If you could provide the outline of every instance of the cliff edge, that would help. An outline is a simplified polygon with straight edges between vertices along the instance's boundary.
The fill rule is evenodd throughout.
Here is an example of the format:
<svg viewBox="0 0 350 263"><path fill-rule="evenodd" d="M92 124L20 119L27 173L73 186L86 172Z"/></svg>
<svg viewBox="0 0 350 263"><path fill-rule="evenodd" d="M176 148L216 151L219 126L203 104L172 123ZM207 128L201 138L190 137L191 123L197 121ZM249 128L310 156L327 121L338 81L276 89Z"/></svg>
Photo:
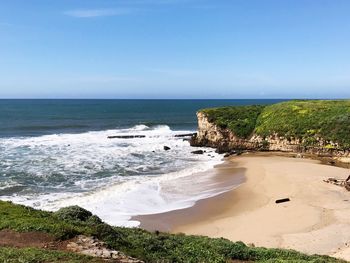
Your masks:
<svg viewBox="0 0 350 263"><path fill-rule="evenodd" d="M350 100L301 100L299 101L290 101L264 106L266 105L235 106L205 109L201 110L197 112L198 124L198 131L197 136L193 137L191 143L192 146L206 146L218 148L218 152L229 152L235 150L275 151L309 153L323 156L342 157L350 157Z"/></svg>

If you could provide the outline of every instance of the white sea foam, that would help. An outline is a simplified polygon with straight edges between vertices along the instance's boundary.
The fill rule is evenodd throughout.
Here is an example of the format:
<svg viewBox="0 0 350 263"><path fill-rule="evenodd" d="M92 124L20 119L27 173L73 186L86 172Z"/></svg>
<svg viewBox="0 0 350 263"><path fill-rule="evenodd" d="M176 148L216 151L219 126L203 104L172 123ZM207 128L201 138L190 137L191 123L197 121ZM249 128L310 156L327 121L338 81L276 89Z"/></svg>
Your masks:
<svg viewBox="0 0 350 263"><path fill-rule="evenodd" d="M48 210L56 210L67 205L79 205L90 210L112 225L136 226L139 222L131 222L130 218L135 215L158 213L192 206L197 200L229 190L218 185L208 183L210 179L210 175L195 176L195 174L209 169L221 162L221 157L211 149L206 149L207 153L202 155L191 154L192 149L188 142L180 138L174 138L175 134L193 132L191 131L173 131L166 125L151 127L144 125L138 125L128 129L123 129L89 132L78 134L63 134L49 135L37 137L0 139L1 150L0 157L1 172L0 183L1 188L7 185L27 185L27 190L0 197L0 198ZM146 138L122 139L106 139L111 135L128 135L143 134ZM163 149L165 145L171 148L168 152Z"/></svg>

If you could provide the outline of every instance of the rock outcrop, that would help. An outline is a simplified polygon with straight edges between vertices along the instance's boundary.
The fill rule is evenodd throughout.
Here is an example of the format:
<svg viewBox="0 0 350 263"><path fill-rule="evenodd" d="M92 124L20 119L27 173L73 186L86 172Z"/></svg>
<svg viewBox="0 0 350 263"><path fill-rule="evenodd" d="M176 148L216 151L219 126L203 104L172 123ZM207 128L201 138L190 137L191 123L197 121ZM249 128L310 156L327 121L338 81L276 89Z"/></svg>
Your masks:
<svg viewBox="0 0 350 263"><path fill-rule="evenodd" d="M238 150L267 151L295 152L300 153L306 153L324 156L328 156L346 158L350 158L350 152L347 150L338 150L336 147L337 145L331 142L326 142L321 139L323 138L318 138L316 146L306 146L303 140L296 138L288 138L275 134L264 138L254 133L249 137L245 139L237 137L229 128L221 128L214 123L210 122L206 114L200 111L201 112L197 112L198 124L198 130L197 135L192 137L191 142L191 146L203 146L216 148L219 153L230 152ZM330 144L334 146L334 148L325 147L325 145L330 145Z"/></svg>
<svg viewBox="0 0 350 263"><path fill-rule="evenodd" d="M108 248L105 243L100 241L93 237L88 237L83 235L79 235L72 241L67 244L67 250L78 253L90 256L102 258L107 260L110 259L116 260L121 263L143 263L143 261L127 256L122 252L111 249Z"/></svg>

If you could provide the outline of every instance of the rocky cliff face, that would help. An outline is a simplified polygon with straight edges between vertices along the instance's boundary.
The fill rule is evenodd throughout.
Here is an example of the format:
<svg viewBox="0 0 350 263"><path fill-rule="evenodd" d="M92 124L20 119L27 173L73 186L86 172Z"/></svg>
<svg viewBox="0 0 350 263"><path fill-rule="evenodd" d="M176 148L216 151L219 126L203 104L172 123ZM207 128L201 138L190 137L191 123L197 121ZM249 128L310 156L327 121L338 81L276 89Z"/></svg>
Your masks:
<svg viewBox="0 0 350 263"><path fill-rule="evenodd" d="M222 128L209 121L206 115L202 112L197 112L198 124L198 131L196 136L192 138L191 145L194 146L204 146L217 148L218 152L227 152L235 150L273 151L295 152L315 154L324 156L345 157L350 157L350 152L335 149L336 143L334 148L329 148L325 147L325 143L320 138L317 144L312 146L305 146L305 142L300 139L288 139L282 136L278 136L277 134L264 138L256 134L252 134L249 138L243 139L238 137L230 130L226 128ZM331 142L327 142L328 146L331 143Z"/></svg>
<svg viewBox="0 0 350 263"><path fill-rule="evenodd" d="M197 136L192 139L191 145L196 146L207 146L217 148L221 152L229 151L235 149L255 149L259 148L259 143L253 141L242 139L236 136L233 132L228 129L224 129L219 127L213 123L209 122L205 114L201 112L197 112L198 125L198 129Z"/></svg>

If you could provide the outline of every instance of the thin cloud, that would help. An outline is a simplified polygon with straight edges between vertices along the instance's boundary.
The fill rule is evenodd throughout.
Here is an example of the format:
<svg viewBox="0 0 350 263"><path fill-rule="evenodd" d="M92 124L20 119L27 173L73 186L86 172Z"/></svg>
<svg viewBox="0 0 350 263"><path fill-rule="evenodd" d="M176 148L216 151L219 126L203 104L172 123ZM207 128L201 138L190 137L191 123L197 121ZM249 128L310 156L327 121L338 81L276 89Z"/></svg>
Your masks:
<svg viewBox="0 0 350 263"><path fill-rule="evenodd" d="M78 18L91 18L98 17L113 16L126 15L131 13L131 10L127 8L119 8L117 9L83 9L69 10L64 12L65 15Z"/></svg>
<svg viewBox="0 0 350 263"><path fill-rule="evenodd" d="M145 10L144 7L148 6L152 6L156 8L163 6L171 6L187 4L192 3L200 3L200 0L130 0L124 1L126 0L121 0L118 4L122 6L118 8L107 8L85 9L78 9L68 10L62 13L65 15L77 18L90 18L99 17L114 16L127 15L135 12L136 11ZM201 6L200 4L199 8L208 8L208 6Z"/></svg>

